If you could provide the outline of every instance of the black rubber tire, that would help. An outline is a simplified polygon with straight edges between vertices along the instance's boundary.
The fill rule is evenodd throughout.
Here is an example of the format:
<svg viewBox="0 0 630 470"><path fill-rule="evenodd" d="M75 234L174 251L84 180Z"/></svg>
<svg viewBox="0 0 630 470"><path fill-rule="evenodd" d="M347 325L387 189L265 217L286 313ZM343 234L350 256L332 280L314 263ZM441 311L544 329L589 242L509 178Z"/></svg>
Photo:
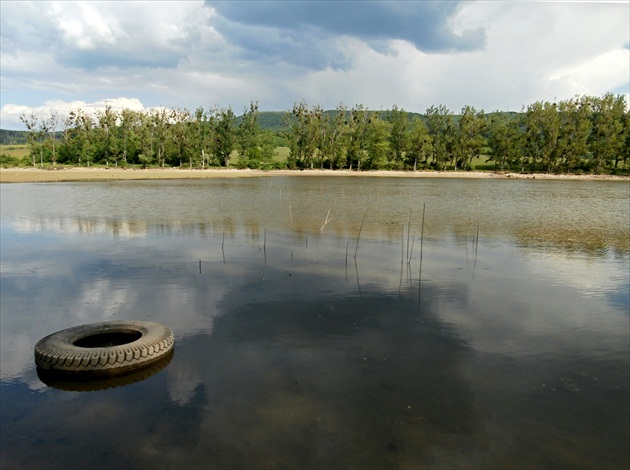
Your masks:
<svg viewBox="0 0 630 470"><path fill-rule="evenodd" d="M54 371L42 369L38 367L36 369L38 377L44 384L50 387L66 391L88 392L93 391L97 391L121 387L142 381L156 374L166 368L172 360L174 353L174 349L171 349L166 355L161 357L157 362L153 362L149 366L114 376L105 376L61 373Z"/></svg>
<svg viewBox="0 0 630 470"><path fill-rule="evenodd" d="M77 326L54 333L40 340L35 347L35 362L38 367L47 371L68 374L97 375L102 376L114 376L149 366L167 355L174 348L174 335L169 327L155 322L126 320L95 323ZM99 339L112 338L121 344L99 345ZM126 338L122 341L117 341L121 338Z"/></svg>

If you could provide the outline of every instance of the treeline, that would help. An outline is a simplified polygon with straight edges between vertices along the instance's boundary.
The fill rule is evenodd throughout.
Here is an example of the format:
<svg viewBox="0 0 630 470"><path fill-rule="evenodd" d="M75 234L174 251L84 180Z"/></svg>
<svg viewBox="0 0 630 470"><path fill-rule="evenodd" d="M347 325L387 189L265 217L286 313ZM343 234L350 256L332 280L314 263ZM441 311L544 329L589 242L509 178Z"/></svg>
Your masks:
<svg viewBox="0 0 630 470"><path fill-rule="evenodd" d="M473 160L482 156L497 170L559 172L587 171L597 173L619 169L621 162L626 170L630 149L630 118L624 96L607 94L600 97L585 96L553 103L540 101L527 106L521 114L496 112L489 115L470 106L465 106L457 117L444 106L431 106L423 116L410 116L406 111L395 106L389 112L369 111L359 104L349 109L341 104L334 113L324 112L320 106L309 107L303 102L295 104L286 121L290 127L286 136L290 150L288 167L305 168L393 169L397 170L418 169L472 169Z"/></svg>
<svg viewBox="0 0 630 470"><path fill-rule="evenodd" d="M32 113L20 117L27 129L33 167L45 163L86 165L101 164L119 166L133 165L150 166L186 166L200 168L211 166L229 166L234 151L238 152L240 163L245 166L259 167L272 161L277 142L273 131L261 131L258 122L258 103L252 103L238 120L231 108L214 108L207 110L199 106L195 111L160 108L142 112L126 109L118 112L109 107L92 115L82 110L74 111L64 118L56 114L41 118ZM60 126L62 130L60 139L57 130Z"/></svg>
<svg viewBox="0 0 630 470"><path fill-rule="evenodd" d="M444 106L430 106L424 115L411 114L395 106L390 111L372 111L359 104L349 108L340 104L334 112L300 102L284 115L282 131L261 130L258 103L253 101L239 118L230 107L189 110L157 109L141 112L126 109L118 112L108 108L93 115L78 109L65 117L53 114L44 119L32 114L20 117L27 128L33 166L44 163L90 165L97 163L106 165L183 166L202 168L209 166L228 166L235 158L239 167L262 168L318 168L363 170L472 169L473 160L483 157L489 169L529 172L613 172L627 169L630 149L630 119L625 96L606 94L600 97L584 96L554 103L538 101L524 108L522 113L485 113L466 105L457 116ZM274 151L280 144L290 148L286 162L274 158Z"/></svg>

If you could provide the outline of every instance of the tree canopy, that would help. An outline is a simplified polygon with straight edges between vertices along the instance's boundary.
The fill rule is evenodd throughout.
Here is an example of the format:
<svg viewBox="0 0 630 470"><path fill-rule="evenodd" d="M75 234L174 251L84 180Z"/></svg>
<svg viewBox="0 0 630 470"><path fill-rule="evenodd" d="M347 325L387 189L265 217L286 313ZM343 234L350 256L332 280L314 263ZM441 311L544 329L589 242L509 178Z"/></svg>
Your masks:
<svg viewBox="0 0 630 470"><path fill-rule="evenodd" d="M349 169L353 170L384 169L408 170L435 169L471 170L474 161L485 158L488 169L519 171L565 172L586 171L597 173L614 171L622 167L627 170L630 140L628 104L623 95L606 94L600 97L582 96L556 102L538 101L524 107L522 113L485 112L466 105L457 115L443 105L429 107L422 116L394 106L388 111L372 111L360 103L349 108L341 104L334 110L326 111L319 105L310 106L301 100L280 117L279 113L260 113L258 103L253 101L238 118L230 107L189 110L158 108L141 111L107 109L91 114L79 109L64 117L57 114L41 117L31 113L20 117L26 128L32 165L37 166L45 162L82 165L185 166L199 168L210 166L230 166L234 161L239 167L262 168L275 167ZM285 162L274 161L274 149L279 143L287 145L289 154ZM261 129L261 121L273 123L277 131Z"/></svg>

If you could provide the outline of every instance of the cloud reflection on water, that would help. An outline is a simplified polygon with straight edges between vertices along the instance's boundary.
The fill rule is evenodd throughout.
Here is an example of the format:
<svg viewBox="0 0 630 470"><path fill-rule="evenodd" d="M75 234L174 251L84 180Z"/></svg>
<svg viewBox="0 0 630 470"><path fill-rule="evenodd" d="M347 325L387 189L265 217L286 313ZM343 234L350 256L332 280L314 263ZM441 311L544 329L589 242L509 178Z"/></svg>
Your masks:
<svg viewBox="0 0 630 470"><path fill-rule="evenodd" d="M71 216L50 216L56 222L13 226L16 219L3 212L1 325L2 416L3 462L60 467L71 461L86 466L159 467L214 466L223 467L285 466L433 467L500 466L541 467L552 461L560 467L574 463L601 464L603 454L615 465L627 463L627 414L628 316L624 304L609 297L623 291L628 255L593 256L587 248L569 252L519 244L513 233L488 223L477 246L451 221L460 213L431 213L423 246L422 282L419 286L419 239L408 266L403 228L410 212L404 203L391 213L381 194L353 261L359 219L346 220L321 232L320 212L329 210L317 198L331 188L310 188L310 204L296 211L295 230L280 230L289 215L263 212L267 225L249 208L236 218L199 208L201 222L187 221L191 213L157 219L150 207L141 237L118 237L114 228L139 215L100 217L98 209L88 231ZM31 348L39 338L65 327L112 318L150 319L170 325L176 333L175 354L167 369L146 380L119 389L79 394L44 388L35 374ZM283 205L301 190L292 179L282 188ZM362 188L344 202L352 206L368 189ZM112 186L121 191L142 191L143 185ZM272 186L248 181L263 194ZM230 198L233 182L219 187ZM190 188L204 192L206 186L194 182ZM374 228L382 220L392 222L385 228ZM148 185L151 195L161 186ZM305 224L306 213L315 219Z"/></svg>

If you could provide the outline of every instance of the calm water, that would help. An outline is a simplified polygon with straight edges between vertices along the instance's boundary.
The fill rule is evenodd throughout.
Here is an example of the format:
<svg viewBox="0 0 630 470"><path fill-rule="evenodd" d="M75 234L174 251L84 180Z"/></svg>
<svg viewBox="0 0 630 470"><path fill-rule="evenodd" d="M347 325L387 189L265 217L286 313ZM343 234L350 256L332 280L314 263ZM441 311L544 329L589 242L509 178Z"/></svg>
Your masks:
<svg viewBox="0 0 630 470"><path fill-rule="evenodd" d="M1 185L0 465L4 468L559 468L628 468L629 464L630 185L623 182L586 182L271 176L228 180ZM43 384L33 364L33 345L42 337L69 326L113 319L148 319L171 325L177 337L174 358L148 378L102 384L103 390L68 391L77 384Z"/></svg>

